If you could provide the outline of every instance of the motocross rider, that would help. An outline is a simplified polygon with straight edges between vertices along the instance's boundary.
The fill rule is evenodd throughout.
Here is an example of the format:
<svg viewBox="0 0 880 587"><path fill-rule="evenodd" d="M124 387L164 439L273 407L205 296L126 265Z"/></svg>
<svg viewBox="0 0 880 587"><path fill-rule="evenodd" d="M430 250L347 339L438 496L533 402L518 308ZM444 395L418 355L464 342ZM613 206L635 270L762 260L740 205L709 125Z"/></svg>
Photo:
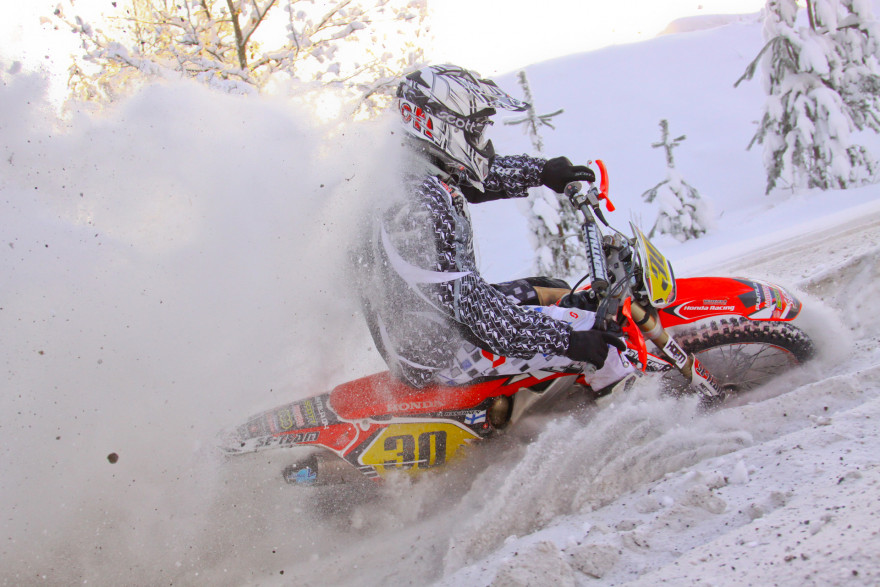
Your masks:
<svg viewBox="0 0 880 587"><path fill-rule="evenodd" d="M366 245L356 258L364 310L374 342L394 375L414 388L430 385L464 385L486 377L526 373L537 369L586 373L587 382L596 390L615 384L634 369L620 353L626 348L618 336L592 329L594 314L585 310L550 306L569 290L565 281L547 278L527 278L491 286L479 273L476 264L468 204L527 196L528 188L544 185L560 194L568 182L596 180L589 167L573 165L565 156L547 160L528 156L496 156L484 133L497 110L524 111L528 106L472 72L453 65L428 66L405 77L397 91L396 108L404 129L407 156L405 193L377 212Z"/></svg>

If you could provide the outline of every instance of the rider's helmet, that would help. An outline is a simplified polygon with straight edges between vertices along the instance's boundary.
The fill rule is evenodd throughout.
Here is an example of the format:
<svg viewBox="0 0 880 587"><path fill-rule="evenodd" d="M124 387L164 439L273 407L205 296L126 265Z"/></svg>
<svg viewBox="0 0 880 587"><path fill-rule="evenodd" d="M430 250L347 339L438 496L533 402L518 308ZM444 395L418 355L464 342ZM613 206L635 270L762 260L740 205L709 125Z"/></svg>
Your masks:
<svg viewBox="0 0 880 587"><path fill-rule="evenodd" d="M421 144L429 154L440 160L446 170L482 190L482 183L488 175L490 162L494 156L494 149L485 132L492 123L490 118L499 109L523 112L529 105L514 98L503 91L491 80L481 79L477 73L452 65L428 66L410 74L398 86L396 105L407 133Z"/></svg>

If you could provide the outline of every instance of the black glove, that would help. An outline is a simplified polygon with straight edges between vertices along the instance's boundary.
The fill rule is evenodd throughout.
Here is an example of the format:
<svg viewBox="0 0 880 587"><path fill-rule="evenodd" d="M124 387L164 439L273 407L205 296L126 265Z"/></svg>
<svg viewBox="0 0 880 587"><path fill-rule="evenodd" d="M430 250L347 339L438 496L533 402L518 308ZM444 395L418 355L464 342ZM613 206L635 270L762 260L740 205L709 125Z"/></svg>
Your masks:
<svg viewBox="0 0 880 587"><path fill-rule="evenodd" d="M580 331L574 330L571 334L569 346L566 352L566 356L576 361L587 362L599 367L603 365L608 355L608 345L612 345L622 352L626 350L626 345L620 338L608 332L595 330Z"/></svg>
<svg viewBox="0 0 880 587"><path fill-rule="evenodd" d="M558 193L563 193L565 186L569 183L576 181L580 181L595 182L595 174L589 167L572 165L571 161L565 157L557 157L547 161L542 170L540 178L542 185L546 186Z"/></svg>

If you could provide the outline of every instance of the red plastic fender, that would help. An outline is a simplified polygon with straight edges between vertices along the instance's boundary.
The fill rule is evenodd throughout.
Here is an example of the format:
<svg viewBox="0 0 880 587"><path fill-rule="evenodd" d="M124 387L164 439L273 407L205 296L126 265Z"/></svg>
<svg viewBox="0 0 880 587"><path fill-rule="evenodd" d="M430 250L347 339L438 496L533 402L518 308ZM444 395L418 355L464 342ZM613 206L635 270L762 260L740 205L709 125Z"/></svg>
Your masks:
<svg viewBox="0 0 880 587"><path fill-rule="evenodd" d="M624 332L627 336L627 346L634 349L638 352L638 359L642 367L642 371L645 371L647 364L647 351L646 342L643 333L633 319L631 312L631 306L632 302L631 298L627 298L624 303L622 310L623 315L627 318L626 324L623 328Z"/></svg>
<svg viewBox="0 0 880 587"><path fill-rule="evenodd" d="M801 302L792 294L780 286L766 282L741 278L711 277L697 277L676 279L677 295L674 303L659 311L660 320L664 328L689 323L706 318L717 316L739 315L754 320L791 321L798 315L802 307Z"/></svg>

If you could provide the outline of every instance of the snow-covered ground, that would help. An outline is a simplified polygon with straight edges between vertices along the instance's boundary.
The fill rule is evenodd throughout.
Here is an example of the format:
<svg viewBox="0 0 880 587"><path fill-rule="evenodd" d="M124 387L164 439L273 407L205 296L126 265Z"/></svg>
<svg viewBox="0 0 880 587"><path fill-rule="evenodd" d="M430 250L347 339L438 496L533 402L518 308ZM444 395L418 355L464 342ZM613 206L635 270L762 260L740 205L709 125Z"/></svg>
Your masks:
<svg viewBox="0 0 880 587"><path fill-rule="evenodd" d="M759 22L748 19L719 28L679 34L536 65L528 72L539 111L566 110L545 138L547 153L580 161L601 157L609 164L618 226L633 217L648 225L656 214L638 196L665 177L665 158L655 149L661 117L687 139L676 151L677 169L715 206L717 224L706 238L684 244L658 239L681 275L741 275L772 280L797 290L806 303L801 322L821 348L818 359L713 415L697 415L693 402L661 399L648 379L604 408L533 423L475 452L473 461L416 483L400 480L365 496L305 492L284 485L278 473L285 464L283 450L223 463L211 449L215 433L252 413L381 368L342 273L346 240L372 198L393 187L387 168L393 136L386 122L340 129L316 122L307 104L220 96L186 84L152 87L108 114L57 121L45 102L38 77L3 73L0 91L0 337L5 367L0 390L1 585L425 585L610 585L614 584L873 585L880 582L878 504L880 500L880 200L878 188L765 196L760 150L745 151L761 109L760 82L732 85L762 45ZM528 274L531 254L518 202L496 202L473 208L484 272L492 280ZM519 130L497 124L495 142L499 153L529 150ZM511 75L498 82L515 93Z"/></svg>
<svg viewBox="0 0 880 587"><path fill-rule="evenodd" d="M602 577L602 584L654 584L781 585L877 584L880 577L877 511L879 474L877 452L880 409L880 321L869 316L880 281L880 203L863 216L810 233L806 238L778 241L768 250L721 264L734 274L773 275L803 291L809 307L820 309L803 324L818 339L824 354L815 363L708 418L694 417L690 409L658 400L647 388L596 414L586 429L574 422L560 422L529 450L552 455L571 439L583 448L575 455L558 456L548 470L542 470L526 456L499 496L513 515L506 525L499 510L476 526L503 528L492 540L471 537L467 557L447 556L447 561L473 563L444 580L443 584L589 584L588 577Z"/></svg>

